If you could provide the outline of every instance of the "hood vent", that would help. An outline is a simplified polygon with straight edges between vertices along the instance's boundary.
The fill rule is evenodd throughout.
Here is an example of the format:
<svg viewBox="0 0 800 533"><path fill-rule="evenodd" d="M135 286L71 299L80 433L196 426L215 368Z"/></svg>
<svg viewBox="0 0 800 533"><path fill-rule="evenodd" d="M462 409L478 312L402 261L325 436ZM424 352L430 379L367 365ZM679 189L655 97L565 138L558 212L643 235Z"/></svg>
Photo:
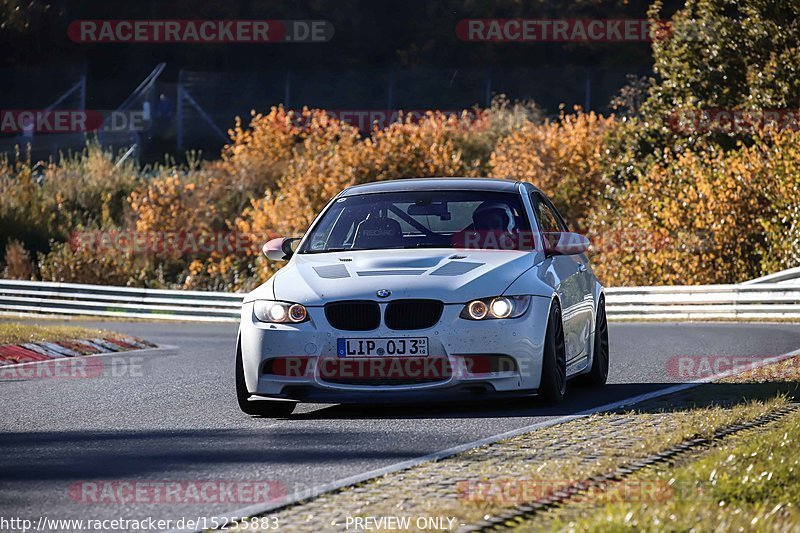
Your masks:
<svg viewBox="0 0 800 533"><path fill-rule="evenodd" d="M313 267L318 276L324 279L338 279L349 278L350 275L345 265L339 264L334 265L329 265Z"/></svg>
<svg viewBox="0 0 800 533"><path fill-rule="evenodd" d="M426 271L419 269L389 269L385 270L379 270L359 271L356 273L360 276L378 276L401 275L421 275Z"/></svg>
<svg viewBox="0 0 800 533"><path fill-rule="evenodd" d="M458 261L452 261L430 273L430 275L441 276L459 276L467 273L483 265L483 263L466 262Z"/></svg>

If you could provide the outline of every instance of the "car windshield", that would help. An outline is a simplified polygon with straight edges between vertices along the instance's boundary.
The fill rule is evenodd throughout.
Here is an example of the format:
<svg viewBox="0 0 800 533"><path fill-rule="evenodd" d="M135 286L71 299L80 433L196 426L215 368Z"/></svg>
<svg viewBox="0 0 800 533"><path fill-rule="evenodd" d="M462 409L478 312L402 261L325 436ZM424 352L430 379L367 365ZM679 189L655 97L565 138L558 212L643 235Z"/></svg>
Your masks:
<svg viewBox="0 0 800 533"><path fill-rule="evenodd" d="M356 250L436 248L520 249L520 235L530 235L530 226L518 194L469 190L453 191L413 191L378 193L348 196L337 199L324 213L309 235L299 253L317 253Z"/></svg>

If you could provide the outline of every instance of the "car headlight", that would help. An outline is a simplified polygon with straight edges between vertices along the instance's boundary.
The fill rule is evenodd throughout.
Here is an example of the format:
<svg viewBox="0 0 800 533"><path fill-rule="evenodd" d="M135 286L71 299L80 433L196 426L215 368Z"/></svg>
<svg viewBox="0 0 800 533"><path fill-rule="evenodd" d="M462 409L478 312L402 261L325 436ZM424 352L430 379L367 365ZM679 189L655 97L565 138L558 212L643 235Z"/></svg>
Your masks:
<svg viewBox="0 0 800 533"><path fill-rule="evenodd" d="M254 302L254 315L260 322L275 323L300 323L308 320L308 314L306 309L302 304L274 301L259 300Z"/></svg>
<svg viewBox="0 0 800 533"><path fill-rule="evenodd" d="M523 315L528 309L530 302L530 296L498 296L500 297L486 298L472 301L466 304L460 315L461 318L472 320L497 319L516 318Z"/></svg>

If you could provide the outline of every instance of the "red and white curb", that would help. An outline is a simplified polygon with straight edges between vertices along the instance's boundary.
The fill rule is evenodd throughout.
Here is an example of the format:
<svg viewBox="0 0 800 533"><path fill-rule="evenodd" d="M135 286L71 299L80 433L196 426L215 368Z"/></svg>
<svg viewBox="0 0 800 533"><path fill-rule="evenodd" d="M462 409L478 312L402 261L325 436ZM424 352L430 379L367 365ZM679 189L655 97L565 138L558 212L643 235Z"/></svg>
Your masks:
<svg viewBox="0 0 800 533"><path fill-rule="evenodd" d="M47 361L58 359L94 355L125 352L156 348L155 344L145 341L128 337L121 338L111 337L88 339L75 339L52 342L36 342L17 344L0 345L0 367L10 365Z"/></svg>

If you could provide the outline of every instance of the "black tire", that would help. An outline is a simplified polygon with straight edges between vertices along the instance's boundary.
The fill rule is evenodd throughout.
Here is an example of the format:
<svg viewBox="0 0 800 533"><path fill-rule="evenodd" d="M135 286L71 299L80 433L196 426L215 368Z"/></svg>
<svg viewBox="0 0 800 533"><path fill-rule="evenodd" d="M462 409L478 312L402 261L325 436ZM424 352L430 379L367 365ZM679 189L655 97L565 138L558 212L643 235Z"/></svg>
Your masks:
<svg viewBox="0 0 800 533"><path fill-rule="evenodd" d="M281 400L270 400L266 399L256 400L250 400L251 395L247 389L243 367L241 348L238 342L237 343L235 371L235 376L236 394L239 407L245 414L256 416L273 418L289 416L296 407L296 402Z"/></svg>
<svg viewBox="0 0 800 533"><path fill-rule="evenodd" d="M584 383L590 386L597 387L601 387L605 386L608 376L610 359L609 354L608 326L607 321L604 298L601 298L598 306L595 327L594 343L593 352L593 362L590 372L584 376Z"/></svg>
<svg viewBox="0 0 800 533"><path fill-rule="evenodd" d="M561 312L559 304L554 301L549 314L544 347L542 373L539 394L547 403L556 404L561 403L566 395L567 378L566 373L566 355Z"/></svg>

